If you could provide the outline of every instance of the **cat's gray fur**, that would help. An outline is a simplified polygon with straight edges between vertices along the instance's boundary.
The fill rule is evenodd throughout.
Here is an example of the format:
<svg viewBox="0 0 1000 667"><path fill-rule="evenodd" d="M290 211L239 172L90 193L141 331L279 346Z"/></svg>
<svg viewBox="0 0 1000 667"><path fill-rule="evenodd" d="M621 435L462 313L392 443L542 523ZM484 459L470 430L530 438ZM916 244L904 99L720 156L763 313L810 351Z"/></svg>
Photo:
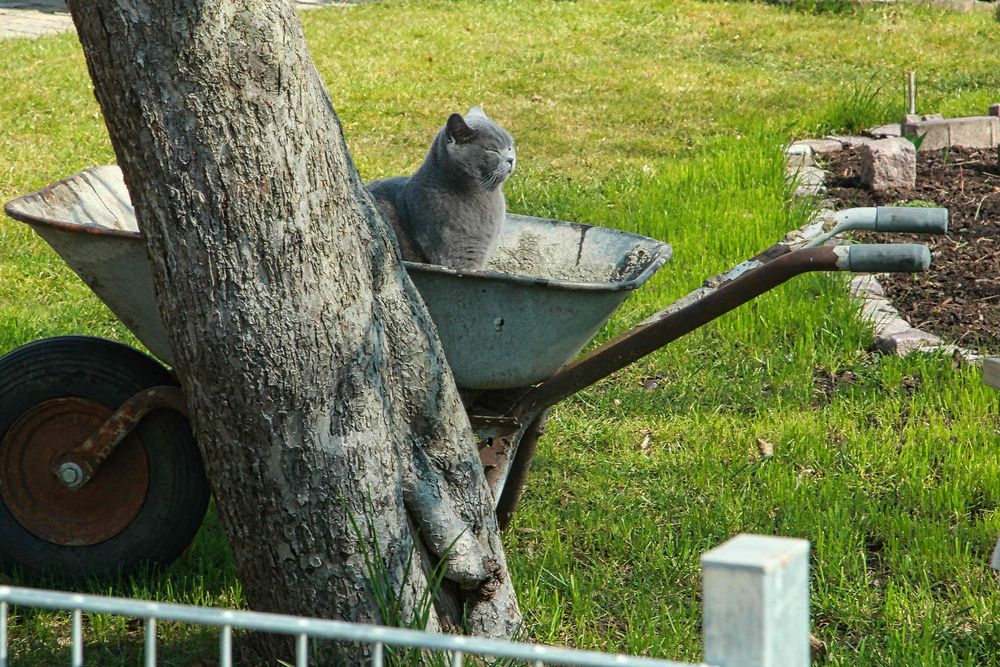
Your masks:
<svg viewBox="0 0 1000 667"><path fill-rule="evenodd" d="M423 163L413 175L374 181L367 186L387 221L392 224L404 259L459 268L484 268L494 250L506 215L502 184L513 172L516 160L512 138L505 130L488 118L480 107L473 107L464 118L459 114L453 113L435 138Z"/></svg>

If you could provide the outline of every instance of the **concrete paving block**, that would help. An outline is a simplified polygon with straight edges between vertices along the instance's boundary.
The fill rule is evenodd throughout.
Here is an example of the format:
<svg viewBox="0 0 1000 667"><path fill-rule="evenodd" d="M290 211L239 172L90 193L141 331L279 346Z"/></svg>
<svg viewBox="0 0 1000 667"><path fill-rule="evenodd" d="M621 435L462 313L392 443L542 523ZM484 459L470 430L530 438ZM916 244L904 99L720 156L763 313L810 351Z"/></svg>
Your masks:
<svg viewBox="0 0 1000 667"><path fill-rule="evenodd" d="M785 149L786 166L790 168L796 168L815 165L814 152L810 146L804 143L798 142L794 142Z"/></svg>
<svg viewBox="0 0 1000 667"><path fill-rule="evenodd" d="M842 150L843 144L839 141L831 139L813 139L809 140L798 140L792 143L791 146L808 146L812 151L813 155L818 155L823 156L838 152Z"/></svg>
<svg viewBox="0 0 1000 667"><path fill-rule="evenodd" d="M883 192L891 189L912 188L916 185L916 150L910 141L900 138L887 138L863 145L860 150L861 165L860 178L863 185L873 192Z"/></svg>
<svg viewBox="0 0 1000 667"><path fill-rule="evenodd" d="M869 144L878 140L871 137L851 135L850 136L830 135L827 139L839 142L843 148L856 148L866 144Z"/></svg>
<svg viewBox="0 0 1000 667"><path fill-rule="evenodd" d="M897 311L886 296L869 295L862 298L861 309L861 317L873 325L875 338L885 338L897 335L911 329L909 323L902 319Z"/></svg>
<svg viewBox="0 0 1000 667"><path fill-rule="evenodd" d="M821 193L824 189L824 185L826 172L820 168L815 166L803 166L799 167L792 167L787 170L788 180L797 183L795 193L798 196L812 196Z"/></svg>
<svg viewBox="0 0 1000 667"><path fill-rule="evenodd" d="M1000 141L1000 116L975 116L947 119L920 121L903 124L903 135L925 136L921 145L921 150L936 150L949 147L994 148Z"/></svg>
<svg viewBox="0 0 1000 667"><path fill-rule="evenodd" d="M806 167L812 167L817 165L813 157L809 155L793 154L786 156L786 164L787 168L794 172L795 170Z"/></svg>
<svg viewBox="0 0 1000 667"><path fill-rule="evenodd" d="M888 354L894 354L898 356L905 356L913 351L932 349L940 345L941 341L937 336L917 329L911 328L905 331L882 337L876 337L875 346L879 351Z"/></svg>
<svg viewBox="0 0 1000 667"><path fill-rule="evenodd" d="M781 242L792 247L800 247L810 242L825 232L831 230L836 223L836 219L833 216L834 211L830 207L821 205L820 209L810 220L807 224L800 228L789 231L783 238Z"/></svg>
<svg viewBox="0 0 1000 667"><path fill-rule="evenodd" d="M970 363L978 363L981 358L978 354L955 345L946 345L935 335L914 328L904 319L890 302L876 275L857 275L850 281L850 294L861 302L861 317L873 325L874 329L873 342L875 349L885 354L904 356L915 351L939 351ZM1000 376L996 379L1000 384Z"/></svg>
<svg viewBox="0 0 1000 667"><path fill-rule="evenodd" d="M901 123L892 123L888 124L882 125L865 130L865 134L874 138L878 138L897 137L901 136Z"/></svg>
<svg viewBox="0 0 1000 667"><path fill-rule="evenodd" d="M849 286L849 292L853 297L860 298L864 298L872 296L885 297L885 292L883 287L873 274L860 274L851 279Z"/></svg>

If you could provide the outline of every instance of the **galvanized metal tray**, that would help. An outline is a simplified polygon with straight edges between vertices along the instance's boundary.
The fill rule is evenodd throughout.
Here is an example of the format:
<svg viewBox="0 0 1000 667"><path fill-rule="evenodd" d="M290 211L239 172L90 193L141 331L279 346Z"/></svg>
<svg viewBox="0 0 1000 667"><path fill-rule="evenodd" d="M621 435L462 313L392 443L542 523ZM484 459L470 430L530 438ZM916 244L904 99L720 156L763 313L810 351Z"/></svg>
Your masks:
<svg viewBox="0 0 1000 667"><path fill-rule="evenodd" d="M509 214L498 248L487 270L458 270L406 261L407 271L421 293L435 323L458 386L469 389L499 389L531 386L551 376L579 353L632 290L641 285L672 256L670 245L649 238L612 229ZM155 356L169 364L173 362L166 331L156 303L146 250L120 169L113 165L93 168L6 204L7 214L31 226Z"/></svg>

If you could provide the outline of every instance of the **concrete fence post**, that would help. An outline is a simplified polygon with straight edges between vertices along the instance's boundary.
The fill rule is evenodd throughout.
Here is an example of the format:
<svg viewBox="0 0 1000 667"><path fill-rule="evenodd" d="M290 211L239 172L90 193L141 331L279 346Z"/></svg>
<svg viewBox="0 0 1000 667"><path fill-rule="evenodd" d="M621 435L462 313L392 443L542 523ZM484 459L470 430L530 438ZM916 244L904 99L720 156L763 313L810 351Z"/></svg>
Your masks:
<svg viewBox="0 0 1000 667"><path fill-rule="evenodd" d="M810 663L808 593L808 566L809 542L805 540L742 534L707 552L701 558L703 574L703 621L704 662L715 667L807 667Z"/></svg>

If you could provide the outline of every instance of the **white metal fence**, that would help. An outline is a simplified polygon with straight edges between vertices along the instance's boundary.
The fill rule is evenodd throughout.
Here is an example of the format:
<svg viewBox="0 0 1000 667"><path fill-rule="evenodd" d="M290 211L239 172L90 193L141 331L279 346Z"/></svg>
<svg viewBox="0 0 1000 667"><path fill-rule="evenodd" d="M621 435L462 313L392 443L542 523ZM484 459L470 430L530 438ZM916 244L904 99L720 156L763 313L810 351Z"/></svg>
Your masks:
<svg viewBox="0 0 1000 667"><path fill-rule="evenodd" d="M453 667L460 667L467 656L509 659L537 667L544 665L683 667L690 664L514 642L425 632L302 617L20 588L0 585L0 667L9 667L8 624L11 605L72 611L70 664L74 667L84 666L83 613L98 613L145 619L144 666L157 665L157 621L171 621L219 628L219 667L232 667L232 635L235 628L295 636L295 667L309 666L309 643L311 639L369 644L372 666L382 667L387 646L443 652ZM808 622L808 541L794 539L741 535L702 555L704 597L704 662L721 667L804 667L809 664Z"/></svg>

